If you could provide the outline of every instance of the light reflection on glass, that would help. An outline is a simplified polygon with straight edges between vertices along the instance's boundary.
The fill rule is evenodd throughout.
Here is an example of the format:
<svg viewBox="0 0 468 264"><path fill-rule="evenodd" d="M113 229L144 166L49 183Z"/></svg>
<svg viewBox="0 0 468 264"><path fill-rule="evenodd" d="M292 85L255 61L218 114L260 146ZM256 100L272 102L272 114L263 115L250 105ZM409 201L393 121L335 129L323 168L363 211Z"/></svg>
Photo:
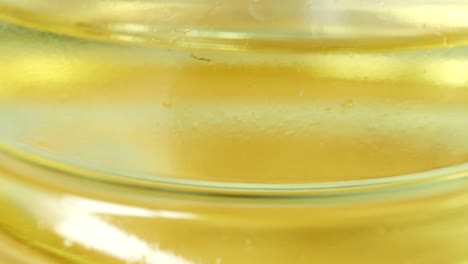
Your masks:
<svg viewBox="0 0 468 264"><path fill-rule="evenodd" d="M181 219L194 218L195 216L189 213L184 213L164 211L152 210L136 207L120 205L87 199L74 196L66 196L56 199L44 199L40 210L47 210L56 214L50 214L47 219L56 233L64 238L64 244L68 247L75 243L80 245L88 249L94 250L119 259L129 263L140 263L189 264L193 262L175 254L169 251L160 249L157 244L152 244L110 223L99 216L100 214L139 217Z"/></svg>
<svg viewBox="0 0 468 264"><path fill-rule="evenodd" d="M124 216L143 217L158 218L181 219L192 219L196 218L196 215L190 213L184 212L176 212L160 210L151 210L139 207L135 207L115 204L106 202L92 200L74 196L66 196L61 199L61 203L65 209L66 207L70 208L77 209L86 211L87 214L98 214L115 215Z"/></svg>

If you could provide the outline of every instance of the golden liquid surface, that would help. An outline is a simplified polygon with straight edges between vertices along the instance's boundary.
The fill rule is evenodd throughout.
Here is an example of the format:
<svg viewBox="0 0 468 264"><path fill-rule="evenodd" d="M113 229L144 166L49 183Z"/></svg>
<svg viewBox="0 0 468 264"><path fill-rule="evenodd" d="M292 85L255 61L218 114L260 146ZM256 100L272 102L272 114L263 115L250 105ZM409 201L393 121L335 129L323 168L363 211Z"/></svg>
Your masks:
<svg viewBox="0 0 468 264"><path fill-rule="evenodd" d="M0 132L1 141L21 145L70 163L114 173L147 178L164 177L230 182L285 183L290 182L322 182L385 177L425 171L468 161L467 79L464 69L468 64L468 53L462 48L370 53L330 53L306 55L195 52L165 49L131 47L77 40L13 28L4 30L0 58L7 66L0 73L0 120L7 128Z"/></svg>
<svg viewBox="0 0 468 264"><path fill-rule="evenodd" d="M0 72L0 142L58 161L108 173L154 180L161 177L241 183L309 183L378 178L425 171L463 163L468 160L468 74L468 51L463 47L392 51L321 52L312 54L230 53L151 48L70 38L9 25L1 25L0 60L4 66ZM299 263L463 263L468 260L465 198L463 191L420 198L374 202L360 200L341 204L242 204L222 202L204 203L197 200L175 200L148 192L132 193L127 189L117 191L99 189L100 184L67 187L45 180L49 175L16 168L16 163L2 158L0 177L0 237L15 237L6 241L5 245L34 258L45 263L215 263Z"/></svg>

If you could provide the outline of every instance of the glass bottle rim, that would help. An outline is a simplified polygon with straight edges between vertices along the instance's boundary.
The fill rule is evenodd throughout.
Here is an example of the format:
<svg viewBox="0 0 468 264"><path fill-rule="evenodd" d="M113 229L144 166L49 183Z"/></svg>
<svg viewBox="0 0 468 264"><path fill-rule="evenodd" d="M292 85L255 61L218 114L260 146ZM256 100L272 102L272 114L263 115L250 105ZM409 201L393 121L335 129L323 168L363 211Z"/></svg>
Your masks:
<svg viewBox="0 0 468 264"><path fill-rule="evenodd" d="M413 195L415 190L424 192L434 190L438 191L443 190L442 186L453 188L461 187L463 182L468 181L468 163L461 164L414 173L379 178L312 183L253 183L221 182L177 178L160 176L152 177L139 177L135 175L118 174L89 169L68 164L0 143L0 162L4 163L4 168L15 170L17 166L29 167L27 171L32 173L26 177L37 177L36 172L40 172L41 177L46 178L39 180L52 181L60 178L65 181L72 181L76 184L103 184L106 188L121 187L135 191L143 190L156 193L167 193L176 195L193 195L199 197L210 197L248 199L269 199L295 201L329 198L336 198L340 200L347 197L365 196L369 198L395 193ZM52 174L56 176L49 177Z"/></svg>
<svg viewBox="0 0 468 264"><path fill-rule="evenodd" d="M351 0L337 2L300 0L289 2L274 0L254 1L222 1L214 0L192 1L144 1L138 4L131 0L113 1L89 0L76 2L55 0L39 1L24 0L18 1L0 0L0 19L16 24L70 36L152 47L241 52L245 51L302 53L327 52L347 52L351 51L368 52L383 50L417 49L427 47L445 47L468 43L467 35L468 23L466 17L467 7L457 1L438 0L423 4L418 1L400 1L386 2L370 0L361 1Z"/></svg>

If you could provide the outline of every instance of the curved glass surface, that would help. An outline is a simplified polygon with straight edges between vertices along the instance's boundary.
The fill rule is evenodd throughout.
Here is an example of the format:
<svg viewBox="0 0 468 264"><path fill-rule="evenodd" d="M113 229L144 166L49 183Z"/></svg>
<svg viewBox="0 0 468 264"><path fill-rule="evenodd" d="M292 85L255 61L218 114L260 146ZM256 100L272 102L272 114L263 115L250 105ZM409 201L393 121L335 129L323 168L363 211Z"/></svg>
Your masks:
<svg viewBox="0 0 468 264"><path fill-rule="evenodd" d="M460 264L468 261L467 195L468 153L468 52L464 1L296 1L264 0L240 1L56 1L1 0L0 5L0 133L0 263L125 263L188 264L365 263Z"/></svg>

